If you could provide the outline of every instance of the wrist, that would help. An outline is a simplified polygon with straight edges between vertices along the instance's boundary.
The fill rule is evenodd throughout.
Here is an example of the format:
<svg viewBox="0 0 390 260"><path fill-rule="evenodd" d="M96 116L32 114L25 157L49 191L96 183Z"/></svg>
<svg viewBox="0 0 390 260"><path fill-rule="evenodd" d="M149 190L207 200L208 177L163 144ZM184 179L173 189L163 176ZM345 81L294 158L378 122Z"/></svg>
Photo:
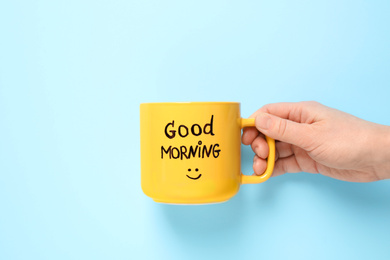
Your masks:
<svg viewBox="0 0 390 260"><path fill-rule="evenodd" d="M379 129L376 140L376 144L373 152L376 159L375 162L374 167L377 177L382 180L386 179L390 179L390 126L384 126L382 125Z"/></svg>

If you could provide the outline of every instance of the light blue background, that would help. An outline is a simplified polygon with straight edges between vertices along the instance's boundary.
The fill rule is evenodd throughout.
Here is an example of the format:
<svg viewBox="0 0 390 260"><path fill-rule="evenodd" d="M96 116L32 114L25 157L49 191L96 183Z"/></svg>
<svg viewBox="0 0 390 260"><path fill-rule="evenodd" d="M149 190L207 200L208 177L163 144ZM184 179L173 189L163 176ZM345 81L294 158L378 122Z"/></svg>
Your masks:
<svg viewBox="0 0 390 260"><path fill-rule="evenodd" d="M140 187L139 142L139 103L144 102L171 101L237 101L242 103L242 116L248 116L267 102L315 100L374 122L390 125L390 15L390 1L126 1L1 1L0 9L0 259L370 259L390 259L390 181L361 184L343 182L308 173L291 174L275 178L263 184L243 186L238 195L226 203L206 206L174 206L157 204L143 194ZM249 147L243 147L243 171L250 173L253 154Z"/></svg>

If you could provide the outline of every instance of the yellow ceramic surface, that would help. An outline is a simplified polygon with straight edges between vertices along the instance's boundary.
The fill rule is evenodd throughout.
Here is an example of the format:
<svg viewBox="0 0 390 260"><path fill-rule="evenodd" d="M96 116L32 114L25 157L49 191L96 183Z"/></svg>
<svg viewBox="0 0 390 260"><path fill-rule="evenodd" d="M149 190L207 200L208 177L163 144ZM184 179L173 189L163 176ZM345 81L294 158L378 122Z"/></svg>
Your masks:
<svg viewBox="0 0 390 260"><path fill-rule="evenodd" d="M241 184L252 183L258 183L266 181L272 174L275 158L275 141L270 138L266 138L270 149L266 171L260 176L249 176L241 174L240 164L241 128L254 126L254 119L242 119L240 115L240 104L235 102L190 102L188 103L145 103L140 105L141 165L141 183L144 193L158 202L180 204L191 204L214 203L226 201L237 193Z"/></svg>

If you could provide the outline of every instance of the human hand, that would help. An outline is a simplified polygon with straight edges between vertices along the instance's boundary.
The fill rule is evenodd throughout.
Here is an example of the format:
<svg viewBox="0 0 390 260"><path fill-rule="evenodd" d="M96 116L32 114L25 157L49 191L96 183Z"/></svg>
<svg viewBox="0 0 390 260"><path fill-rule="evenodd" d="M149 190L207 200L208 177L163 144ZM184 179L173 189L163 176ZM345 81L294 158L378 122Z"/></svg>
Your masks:
<svg viewBox="0 0 390 260"><path fill-rule="evenodd" d="M306 172L311 173L319 173L340 180L355 182L370 182L390 178L390 127L366 121L341 111L327 107L317 102L300 102L296 103L277 103L265 105L253 114L250 118L255 118L256 128L245 128L242 138L242 143L251 146L255 154L253 166L254 174L261 175L266 168L266 159L268 155L268 146L263 136L266 135L276 140L276 161L273 176L277 176L286 173Z"/></svg>

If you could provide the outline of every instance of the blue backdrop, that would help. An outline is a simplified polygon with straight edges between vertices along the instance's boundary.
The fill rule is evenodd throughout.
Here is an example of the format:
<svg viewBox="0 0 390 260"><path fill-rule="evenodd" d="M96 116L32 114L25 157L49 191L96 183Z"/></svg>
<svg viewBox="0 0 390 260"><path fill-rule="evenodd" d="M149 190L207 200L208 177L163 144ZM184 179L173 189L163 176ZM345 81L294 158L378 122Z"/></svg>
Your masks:
<svg viewBox="0 0 390 260"><path fill-rule="evenodd" d="M245 118L267 102L315 100L374 122L390 125L390 15L390 1L283 1L1 1L0 6L0 259L327 259L390 259L390 181L361 184L344 182L306 173L290 174L274 178L263 184L243 186L238 194L227 203L204 206L177 206L157 204L143 194L140 185L139 126L139 104L143 102L172 101L237 101L242 103L242 114ZM252 152L249 147L242 147L242 171L251 172Z"/></svg>

